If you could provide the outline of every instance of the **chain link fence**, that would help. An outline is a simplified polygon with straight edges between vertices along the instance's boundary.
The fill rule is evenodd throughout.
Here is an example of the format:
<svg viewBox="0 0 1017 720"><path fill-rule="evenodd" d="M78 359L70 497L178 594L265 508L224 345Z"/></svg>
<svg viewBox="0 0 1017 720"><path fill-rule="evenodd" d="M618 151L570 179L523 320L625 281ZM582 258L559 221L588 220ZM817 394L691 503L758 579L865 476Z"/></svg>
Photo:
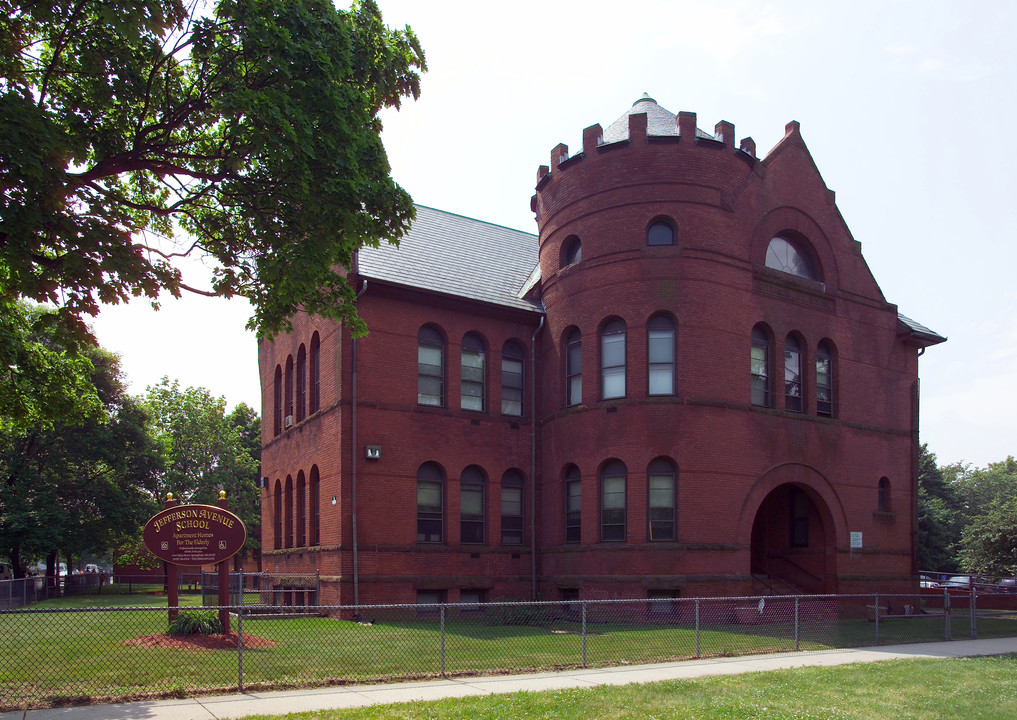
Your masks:
<svg viewBox="0 0 1017 720"><path fill-rule="evenodd" d="M712 657L1017 635L1016 598L944 591L940 594L747 597L465 604L344 606L303 606L300 613L285 604L238 604L230 607L230 635L174 637L167 635L167 608L12 609L0 611L0 637L4 638L4 652L0 654L0 710L18 709L132 699L285 688L689 660ZM221 610L212 606L189 610Z"/></svg>

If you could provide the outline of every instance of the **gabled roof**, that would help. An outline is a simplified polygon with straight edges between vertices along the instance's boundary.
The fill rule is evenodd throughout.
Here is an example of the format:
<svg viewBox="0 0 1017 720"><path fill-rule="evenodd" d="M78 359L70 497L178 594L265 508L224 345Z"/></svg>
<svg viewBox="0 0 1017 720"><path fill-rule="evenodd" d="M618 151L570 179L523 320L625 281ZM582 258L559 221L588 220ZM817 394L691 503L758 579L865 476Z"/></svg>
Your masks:
<svg viewBox="0 0 1017 720"><path fill-rule="evenodd" d="M538 239L536 235L417 205L415 221L398 246L383 244L376 248L366 246L359 251L359 273L369 279L512 308L543 313L542 305L522 298L538 260Z"/></svg>
<svg viewBox="0 0 1017 720"><path fill-rule="evenodd" d="M923 325L898 312L898 320L903 334L908 336L916 341L924 347L938 344L947 341L946 337L942 336Z"/></svg>

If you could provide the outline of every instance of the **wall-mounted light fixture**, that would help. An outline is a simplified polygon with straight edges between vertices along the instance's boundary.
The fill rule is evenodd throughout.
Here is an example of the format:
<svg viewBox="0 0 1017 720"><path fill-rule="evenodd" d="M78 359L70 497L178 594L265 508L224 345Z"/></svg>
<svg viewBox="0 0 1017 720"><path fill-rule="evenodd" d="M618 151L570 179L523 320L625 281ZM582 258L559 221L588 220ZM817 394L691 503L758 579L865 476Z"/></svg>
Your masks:
<svg viewBox="0 0 1017 720"><path fill-rule="evenodd" d="M381 445L367 445L365 448L365 453L366 459L371 460L379 460L381 457Z"/></svg>
<svg viewBox="0 0 1017 720"><path fill-rule="evenodd" d="M336 496L332 496L331 499L331 503L334 507L337 503L337 499Z"/></svg>

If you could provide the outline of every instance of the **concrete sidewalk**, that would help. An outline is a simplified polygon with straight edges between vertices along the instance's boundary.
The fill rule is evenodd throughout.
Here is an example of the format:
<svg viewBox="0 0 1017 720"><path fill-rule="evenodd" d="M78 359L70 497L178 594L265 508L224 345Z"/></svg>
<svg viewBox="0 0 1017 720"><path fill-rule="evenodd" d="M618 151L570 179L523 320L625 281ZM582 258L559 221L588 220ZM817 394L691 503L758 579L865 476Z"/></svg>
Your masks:
<svg viewBox="0 0 1017 720"><path fill-rule="evenodd" d="M1017 638L986 639L865 648L708 659L647 665L635 665L520 675L498 676L271 692L23 711L0 713L0 720L218 720L260 714L279 714L350 708L381 704L506 693L629 684L810 666L826 666L904 658L946 658L1017 653Z"/></svg>

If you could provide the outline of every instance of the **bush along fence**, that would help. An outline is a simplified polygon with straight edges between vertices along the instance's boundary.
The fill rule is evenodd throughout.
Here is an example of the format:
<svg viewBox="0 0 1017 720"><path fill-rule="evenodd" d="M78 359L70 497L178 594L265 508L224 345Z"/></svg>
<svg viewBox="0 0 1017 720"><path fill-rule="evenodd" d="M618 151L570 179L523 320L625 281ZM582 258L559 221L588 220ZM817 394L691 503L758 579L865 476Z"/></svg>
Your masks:
<svg viewBox="0 0 1017 720"><path fill-rule="evenodd" d="M239 605L230 607L232 634L215 634L216 607L182 608L180 614L199 613L185 624L214 634L169 635L166 608L11 609L0 611L0 636L5 640L0 659L0 710L226 692L598 666L690 660L699 658L1017 635L1017 596L984 596L944 592L918 595L789 596L465 604L345 606Z"/></svg>

